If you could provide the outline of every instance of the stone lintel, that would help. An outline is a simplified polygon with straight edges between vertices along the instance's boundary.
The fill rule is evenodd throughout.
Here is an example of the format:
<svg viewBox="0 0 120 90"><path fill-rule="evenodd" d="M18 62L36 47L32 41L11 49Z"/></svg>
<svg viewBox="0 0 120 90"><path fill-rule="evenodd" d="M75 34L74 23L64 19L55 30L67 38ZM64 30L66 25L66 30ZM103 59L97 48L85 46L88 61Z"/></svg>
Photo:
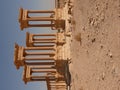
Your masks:
<svg viewBox="0 0 120 90"><path fill-rule="evenodd" d="M29 39L29 34L31 33L27 32L26 33L26 45L27 47L30 46Z"/></svg>
<svg viewBox="0 0 120 90"><path fill-rule="evenodd" d="M21 24L23 13L23 8L20 8L19 11L19 18L18 19Z"/></svg>
<svg viewBox="0 0 120 90"><path fill-rule="evenodd" d="M20 67L17 60L18 58L18 52L19 48L18 44L15 43L14 48L14 63L16 67L16 69L20 69L18 68Z"/></svg>

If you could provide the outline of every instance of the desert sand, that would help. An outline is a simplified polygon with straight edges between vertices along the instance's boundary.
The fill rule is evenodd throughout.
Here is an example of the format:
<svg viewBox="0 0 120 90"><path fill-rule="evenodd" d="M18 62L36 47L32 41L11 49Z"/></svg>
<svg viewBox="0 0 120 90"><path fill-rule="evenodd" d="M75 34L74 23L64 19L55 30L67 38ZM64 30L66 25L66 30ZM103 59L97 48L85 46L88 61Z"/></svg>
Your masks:
<svg viewBox="0 0 120 90"><path fill-rule="evenodd" d="M72 53L71 52L72 58L70 68L71 75L72 77L71 90L120 90L120 0L74 0L74 6L73 13L74 19L73 17L74 23L74 27L72 31L72 37L73 35L72 44L72 49L71 47Z"/></svg>

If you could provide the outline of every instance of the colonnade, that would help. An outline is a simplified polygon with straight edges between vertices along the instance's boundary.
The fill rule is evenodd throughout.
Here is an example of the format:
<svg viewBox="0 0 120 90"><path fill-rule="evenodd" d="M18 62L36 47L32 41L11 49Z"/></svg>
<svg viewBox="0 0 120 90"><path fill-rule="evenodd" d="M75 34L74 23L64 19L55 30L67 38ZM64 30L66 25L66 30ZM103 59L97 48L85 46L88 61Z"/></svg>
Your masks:
<svg viewBox="0 0 120 90"><path fill-rule="evenodd" d="M62 10L57 8L58 9L52 10L25 10L27 9L20 8L19 13L19 21L21 30L25 29L23 28L34 27L51 27L53 30L58 29L65 29L65 20L61 18L62 14L61 16ZM46 17L40 16L36 16L34 15L37 14L47 14L47 16ZM30 16L30 14L33 14L34 16ZM37 23L39 21L42 23Z"/></svg>
<svg viewBox="0 0 120 90"><path fill-rule="evenodd" d="M65 43L65 38L64 33L62 33L58 32L54 34L50 33L44 34L32 34L28 32L26 34L26 46L31 47L41 47L50 46L48 47L52 46L51 47L54 45L61 45Z"/></svg>
<svg viewBox="0 0 120 90"><path fill-rule="evenodd" d="M52 60L56 60L55 55L55 50L56 50L55 46L51 47L26 47L20 46L17 44L15 44L15 48L14 61L15 64L17 69L19 69L20 66L23 66L29 64L30 65L31 64L40 63L40 61L45 60L45 61L49 60L47 61Z"/></svg>
<svg viewBox="0 0 120 90"><path fill-rule="evenodd" d="M21 8L20 7L19 14L19 21L21 30L32 27L50 27L52 31L53 30L56 30L56 33L48 33L40 34L42 33L33 34L29 32L26 33L26 47L20 46L16 43L15 42L14 51L14 63L16 67L16 69L19 69L20 67L24 67L23 74L23 80L25 83L39 81L45 81L48 90L67 90L66 75L70 74L69 71L66 71L66 64L68 64L68 60L64 58L65 53L62 49L65 44L67 44L66 37L66 22L67 20L65 19L63 14L64 10L63 8L57 8L60 6L59 3L60 0L55 0L56 4L57 2L58 7L53 10L28 10ZM41 16L36 16L36 14L38 14ZM45 14L45 16L41 15L44 14ZM68 12L64 12L67 13L68 15Z"/></svg>

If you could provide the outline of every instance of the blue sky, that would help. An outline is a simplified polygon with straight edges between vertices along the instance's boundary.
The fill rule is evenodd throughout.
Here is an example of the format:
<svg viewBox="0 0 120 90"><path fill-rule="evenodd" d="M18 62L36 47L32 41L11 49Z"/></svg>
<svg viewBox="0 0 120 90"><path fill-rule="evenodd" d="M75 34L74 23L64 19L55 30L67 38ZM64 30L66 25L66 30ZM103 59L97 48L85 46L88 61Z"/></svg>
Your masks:
<svg viewBox="0 0 120 90"><path fill-rule="evenodd" d="M21 31L19 25L18 20L19 8L22 7L26 9L41 10L46 10L50 9L50 10L54 8L54 0L1 0L0 3L0 38L0 54L1 60L0 71L0 90L47 90L45 85L42 81L42 83L38 82L36 83L34 82L28 83L26 86L22 80L22 74L23 68L19 69L21 70L16 70L16 69L13 63L14 45L15 41L16 42L20 45L25 46L25 39L26 31L28 31L32 33L40 33L51 32L51 29L49 28L32 28L26 29L23 31Z"/></svg>

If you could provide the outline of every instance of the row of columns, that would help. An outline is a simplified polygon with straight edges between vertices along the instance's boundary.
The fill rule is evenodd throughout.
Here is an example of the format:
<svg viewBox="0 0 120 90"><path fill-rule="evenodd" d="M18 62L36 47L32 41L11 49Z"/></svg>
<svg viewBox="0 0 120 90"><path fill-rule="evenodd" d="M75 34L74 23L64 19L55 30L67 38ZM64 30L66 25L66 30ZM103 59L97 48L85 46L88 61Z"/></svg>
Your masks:
<svg viewBox="0 0 120 90"><path fill-rule="evenodd" d="M65 85L65 80L63 72L64 68L62 68L63 63L60 63L64 61L58 59L57 57L58 53L57 47L62 45L66 43L65 42L64 39L59 38L64 34L59 33L55 34L32 34L28 32L26 34L26 43L27 47L19 46L16 42L15 44L14 63L17 69L18 69L22 66L24 66L23 79L23 80L25 83L33 81L46 81L46 84L50 85L48 88L55 88L55 86L51 86L51 85L50 81L55 81L53 82L60 83L57 81L63 81ZM35 46L36 41L40 43L39 44L38 46ZM56 86L56 88L61 88L61 84L60 86ZM47 79L45 78L49 78L49 84L48 83ZM53 43L52 45L48 45L51 43ZM50 41L46 43L46 41ZM43 46L44 41L45 43Z"/></svg>
<svg viewBox="0 0 120 90"><path fill-rule="evenodd" d="M51 47L25 47L25 48L21 46L20 46L17 44L15 44L15 49L14 62L16 66L16 67L18 70L20 66L25 66L23 65L27 64L27 61L32 61L32 63L34 63L38 62L39 64L39 61L43 60L47 60L45 61L50 60L56 60L55 55L56 54L55 50L56 50L55 46ZM49 52L43 52L41 51L46 51L47 50L48 51L49 49ZM33 52L30 52L31 51Z"/></svg>
<svg viewBox="0 0 120 90"><path fill-rule="evenodd" d="M26 47L20 46L19 45L15 43L14 49L15 47L14 54L14 63L17 69L19 69L21 66L24 67L23 76L23 80L25 83L35 81L46 81L46 83L48 90L66 90L67 84L66 86L65 80L64 72L65 73L64 63L67 61L60 57L62 57L61 54L60 54L62 50L60 50L62 46L66 43L65 38L64 29L65 31L65 21L62 16L62 8L57 8L53 10L28 10L21 8L20 7L19 14L19 21L21 30L25 29L23 28L36 27L49 27L53 30L59 30L57 33L53 34L48 33L44 34L32 34L28 32L26 34ZM59 0L55 0L56 3L59 3ZM46 16L42 16L42 14L46 14ZM58 32L61 30L63 30L63 32ZM36 15L38 16L35 16Z"/></svg>
<svg viewBox="0 0 120 90"><path fill-rule="evenodd" d="M26 46L31 47L42 47L46 46L51 47L54 45L52 44L60 45L65 44L65 40L64 33L61 33L59 32L55 34L32 34L28 32L26 34Z"/></svg>
<svg viewBox="0 0 120 90"><path fill-rule="evenodd" d="M21 68L20 67L20 66L24 66L23 79L26 85L27 82L36 81L45 81L47 82L46 78L48 77L49 79L49 81L64 81L64 77L61 71L63 71L62 68L63 70L62 66L61 62L62 62L61 60L57 60L55 57L56 53L55 54L56 47L26 47L20 46L17 44L15 44L15 48L14 63L15 64L17 69ZM43 51L47 50L51 50L48 52L41 52L41 50ZM38 73L35 75L33 74ZM40 56L45 56L43 57ZM36 57L33 57L34 56Z"/></svg>
<svg viewBox="0 0 120 90"><path fill-rule="evenodd" d="M25 29L23 28L34 27L51 27L53 30L58 29L65 29L65 20L61 18L61 15L60 14L62 10L61 9L49 10L43 10L45 11L39 10L28 10L21 8L20 7L19 14L19 21L21 30ZM30 16L30 14L34 14L32 15L39 14L47 14L47 16L46 17L38 16ZM36 23L38 21L43 22L43 24L39 23ZM33 24L29 22L33 22L35 23L37 24ZM47 23L44 22L49 22L49 24ZM58 13L59 11L59 15Z"/></svg>
<svg viewBox="0 0 120 90"><path fill-rule="evenodd" d="M25 66L24 68L23 79L25 83L33 81L46 81L46 77L49 77L49 80L54 81L55 79L55 75L54 74L56 73L56 69L54 67L56 66L52 65L46 65L48 66L43 65L41 66ZM50 73L52 75L47 76L47 73ZM38 76L38 73L42 73L40 74ZM37 75L34 75L35 74Z"/></svg>

